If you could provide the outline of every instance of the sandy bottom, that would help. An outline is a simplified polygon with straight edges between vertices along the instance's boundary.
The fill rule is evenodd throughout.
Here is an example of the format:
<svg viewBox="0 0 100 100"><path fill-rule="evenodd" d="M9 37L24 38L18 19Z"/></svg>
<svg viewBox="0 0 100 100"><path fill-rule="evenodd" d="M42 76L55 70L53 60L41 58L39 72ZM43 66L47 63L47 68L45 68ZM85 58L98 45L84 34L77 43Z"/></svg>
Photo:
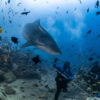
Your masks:
<svg viewBox="0 0 100 100"><path fill-rule="evenodd" d="M49 68L51 69L47 70L48 73L44 74L46 73L40 73L41 77L40 81L39 79L18 79L15 81L11 83L2 83L0 86L1 93L0 95L4 97L4 100L54 100L55 91L56 91L55 79L56 73L54 69L53 68ZM78 88L71 83L70 82L68 92L64 93L62 92L59 98L59 100L100 100L99 98L88 97L87 94L86 94L83 92ZM7 95L9 94L4 95L4 91L5 85L9 86L17 92L14 94L13 94Z"/></svg>

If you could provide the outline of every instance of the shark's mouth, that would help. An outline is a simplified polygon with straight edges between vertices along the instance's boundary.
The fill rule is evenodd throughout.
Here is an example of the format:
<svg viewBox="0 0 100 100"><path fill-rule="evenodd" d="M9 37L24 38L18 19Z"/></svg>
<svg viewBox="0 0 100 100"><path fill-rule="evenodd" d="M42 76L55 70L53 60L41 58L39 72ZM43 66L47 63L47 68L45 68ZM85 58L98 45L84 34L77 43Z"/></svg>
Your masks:
<svg viewBox="0 0 100 100"><path fill-rule="evenodd" d="M50 54L55 55L60 55L62 53L58 52L55 52L57 51L51 50L51 49L47 47L41 46L37 45L39 46L36 46L37 48L42 50Z"/></svg>

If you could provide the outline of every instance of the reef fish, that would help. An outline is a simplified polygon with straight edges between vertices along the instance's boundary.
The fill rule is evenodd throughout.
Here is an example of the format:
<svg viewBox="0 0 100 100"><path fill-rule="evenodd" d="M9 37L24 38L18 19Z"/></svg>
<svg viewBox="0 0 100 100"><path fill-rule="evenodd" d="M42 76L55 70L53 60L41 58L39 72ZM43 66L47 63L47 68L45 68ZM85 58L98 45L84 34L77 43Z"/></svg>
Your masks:
<svg viewBox="0 0 100 100"><path fill-rule="evenodd" d="M0 35L2 32L2 28L0 26Z"/></svg>
<svg viewBox="0 0 100 100"><path fill-rule="evenodd" d="M18 44L18 38L15 37L11 37L11 41L16 44Z"/></svg>
<svg viewBox="0 0 100 100"><path fill-rule="evenodd" d="M27 15L31 12L30 11L28 12L22 12L21 15Z"/></svg>

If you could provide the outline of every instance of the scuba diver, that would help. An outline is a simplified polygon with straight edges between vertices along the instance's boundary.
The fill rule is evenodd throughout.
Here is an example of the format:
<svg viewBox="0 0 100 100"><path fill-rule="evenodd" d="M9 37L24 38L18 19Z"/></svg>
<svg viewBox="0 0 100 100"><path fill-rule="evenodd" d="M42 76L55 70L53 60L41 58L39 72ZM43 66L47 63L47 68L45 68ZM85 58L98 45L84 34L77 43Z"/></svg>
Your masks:
<svg viewBox="0 0 100 100"><path fill-rule="evenodd" d="M100 68L98 60L97 62L96 60L93 64L93 66L89 72L88 71L89 80L88 84L92 85L91 86L93 95L95 95L99 97L100 97Z"/></svg>
<svg viewBox="0 0 100 100"><path fill-rule="evenodd" d="M68 87L68 83L75 78L74 77L74 76L70 67L70 62L65 62L65 63L62 67L58 66L56 66L56 62L58 61L57 57L54 62L53 67L57 69L57 75L55 80L56 82L57 90L56 91L54 100L58 100L58 98L62 90L64 91L62 92L66 92Z"/></svg>
<svg viewBox="0 0 100 100"><path fill-rule="evenodd" d="M95 61L92 68L90 72L96 74L100 75L100 69L99 62L97 61Z"/></svg>

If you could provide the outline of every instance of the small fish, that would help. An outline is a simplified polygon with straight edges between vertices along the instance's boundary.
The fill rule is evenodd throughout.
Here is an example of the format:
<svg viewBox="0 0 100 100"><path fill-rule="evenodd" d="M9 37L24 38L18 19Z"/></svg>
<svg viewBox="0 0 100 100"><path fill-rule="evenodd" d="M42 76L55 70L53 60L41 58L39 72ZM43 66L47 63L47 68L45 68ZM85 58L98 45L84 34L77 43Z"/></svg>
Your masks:
<svg viewBox="0 0 100 100"><path fill-rule="evenodd" d="M74 44L72 44L72 49L74 46Z"/></svg>
<svg viewBox="0 0 100 100"><path fill-rule="evenodd" d="M32 60L35 64L35 65L39 63L41 63L40 56L38 54L37 56L32 58Z"/></svg>
<svg viewBox="0 0 100 100"><path fill-rule="evenodd" d="M3 62L7 63L8 61L8 57L6 55L2 55L1 59L2 59Z"/></svg>
<svg viewBox="0 0 100 100"><path fill-rule="evenodd" d="M74 8L74 11L78 10L76 9L78 8Z"/></svg>
<svg viewBox="0 0 100 100"><path fill-rule="evenodd" d="M89 11L89 7L87 10L87 14Z"/></svg>
<svg viewBox="0 0 100 100"><path fill-rule="evenodd" d="M92 93L95 93L93 94L98 93L99 93L99 91L92 91Z"/></svg>
<svg viewBox="0 0 100 100"><path fill-rule="evenodd" d="M98 11L97 13L96 11L96 16L100 15L100 11Z"/></svg>
<svg viewBox="0 0 100 100"><path fill-rule="evenodd" d="M78 58L82 57L82 54L80 54L79 53Z"/></svg>
<svg viewBox="0 0 100 100"><path fill-rule="evenodd" d="M98 8L99 6L99 1L97 0L96 3L95 8Z"/></svg>
<svg viewBox="0 0 100 100"><path fill-rule="evenodd" d="M59 7L58 5L57 9L61 8Z"/></svg>
<svg viewBox="0 0 100 100"><path fill-rule="evenodd" d="M93 57L91 57L87 59L90 61L93 61Z"/></svg>
<svg viewBox="0 0 100 100"><path fill-rule="evenodd" d="M11 41L16 44L18 44L18 38L15 37L11 37Z"/></svg>
<svg viewBox="0 0 100 100"><path fill-rule="evenodd" d="M7 97L6 93L2 92L2 94L6 97Z"/></svg>
<svg viewBox="0 0 100 100"><path fill-rule="evenodd" d="M26 68L22 68L21 70L22 72L26 72Z"/></svg>
<svg viewBox="0 0 100 100"><path fill-rule="evenodd" d="M92 84L92 86L96 86L98 84Z"/></svg>
<svg viewBox="0 0 100 100"><path fill-rule="evenodd" d="M87 33L89 34L93 31L90 30L89 29Z"/></svg>
<svg viewBox="0 0 100 100"><path fill-rule="evenodd" d="M100 39L100 34L98 36Z"/></svg>
<svg viewBox="0 0 100 100"><path fill-rule="evenodd" d="M0 34L2 34L2 28L0 26Z"/></svg>
<svg viewBox="0 0 100 100"><path fill-rule="evenodd" d="M10 3L10 0L8 0L8 3Z"/></svg>
<svg viewBox="0 0 100 100"><path fill-rule="evenodd" d="M38 97L40 99L45 97L47 95L44 93Z"/></svg>
<svg viewBox="0 0 100 100"><path fill-rule="evenodd" d="M66 14L68 14L68 11L66 11Z"/></svg>
<svg viewBox="0 0 100 100"><path fill-rule="evenodd" d="M0 35L0 40L1 42L2 38Z"/></svg>
<svg viewBox="0 0 100 100"><path fill-rule="evenodd" d="M27 12L22 12L21 15L27 15L31 12L29 11Z"/></svg>
<svg viewBox="0 0 100 100"><path fill-rule="evenodd" d="M79 0L80 4L82 4L82 2L83 1Z"/></svg>
<svg viewBox="0 0 100 100"><path fill-rule="evenodd" d="M55 13L58 14L57 10Z"/></svg>
<svg viewBox="0 0 100 100"><path fill-rule="evenodd" d="M100 82L95 82L99 84L100 84Z"/></svg>
<svg viewBox="0 0 100 100"><path fill-rule="evenodd" d="M54 61L55 64L58 60L58 58L55 58Z"/></svg>
<svg viewBox="0 0 100 100"><path fill-rule="evenodd" d="M11 19L10 21L9 19L9 23L12 23Z"/></svg>
<svg viewBox="0 0 100 100"><path fill-rule="evenodd" d="M7 2L5 2L5 5L7 5Z"/></svg>
<svg viewBox="0 0 100 100"><path fill-rule="evenodd" d="M19 6L21 5L21 2L20 2L16 5Z"/></svg>

